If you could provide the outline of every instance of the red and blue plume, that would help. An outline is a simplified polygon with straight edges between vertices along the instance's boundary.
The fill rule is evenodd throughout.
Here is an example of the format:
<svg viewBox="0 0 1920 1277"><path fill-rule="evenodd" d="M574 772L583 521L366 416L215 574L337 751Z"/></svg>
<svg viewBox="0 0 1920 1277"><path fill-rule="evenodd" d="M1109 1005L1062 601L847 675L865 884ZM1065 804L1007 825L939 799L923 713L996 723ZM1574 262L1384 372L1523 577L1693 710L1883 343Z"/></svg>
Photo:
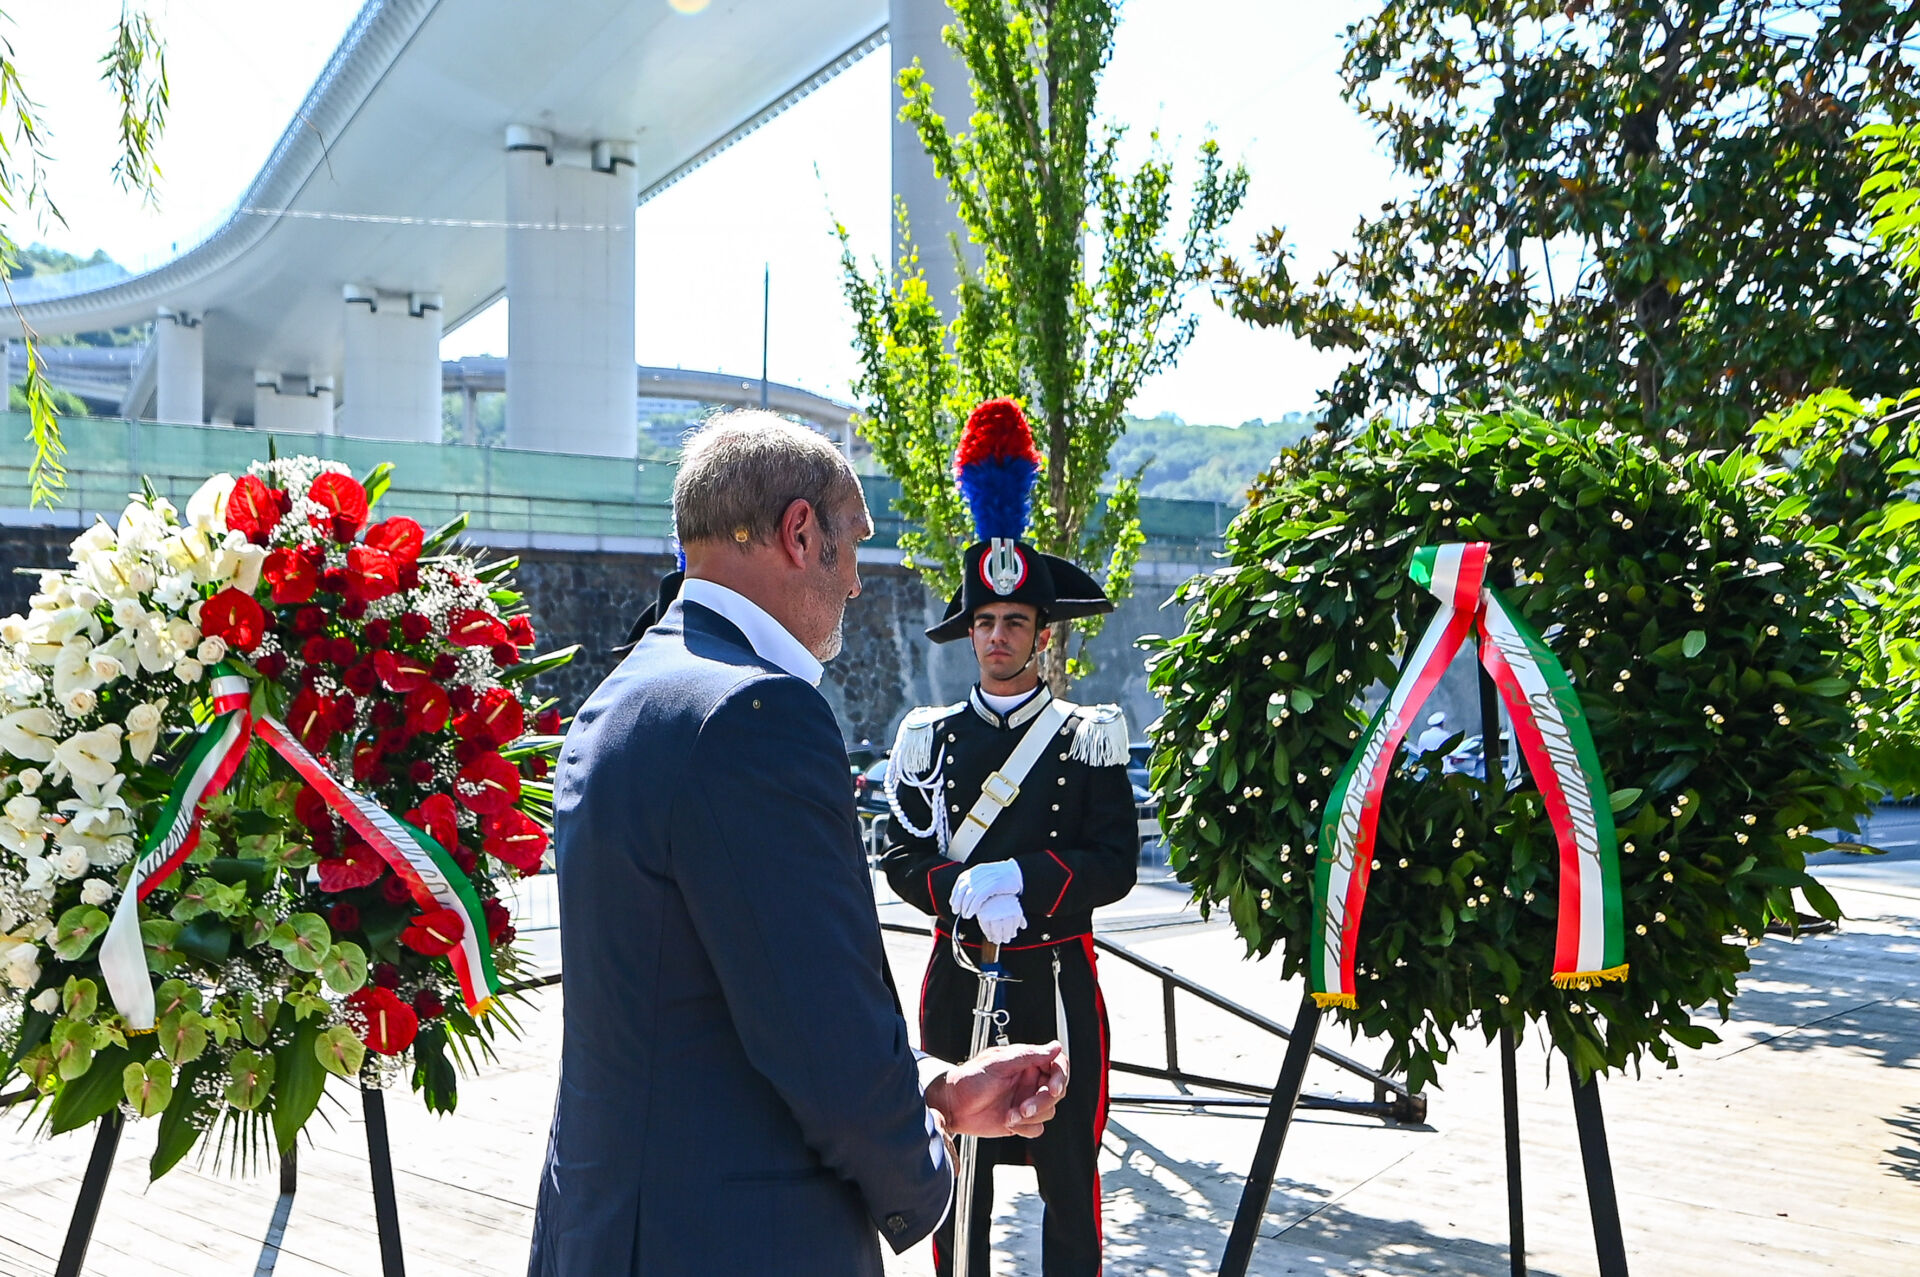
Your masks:
<svg viewBox="0 0 1920 1277"><path fill-rule="evenodd" d="M954 459L960 489L972 512L978 541L999 538L1018 540L1025 535L1031 514L1031 498L1041 460L1028 423L1019 407L1011 399L1001 398L982 403L969 415Z"/></svg>

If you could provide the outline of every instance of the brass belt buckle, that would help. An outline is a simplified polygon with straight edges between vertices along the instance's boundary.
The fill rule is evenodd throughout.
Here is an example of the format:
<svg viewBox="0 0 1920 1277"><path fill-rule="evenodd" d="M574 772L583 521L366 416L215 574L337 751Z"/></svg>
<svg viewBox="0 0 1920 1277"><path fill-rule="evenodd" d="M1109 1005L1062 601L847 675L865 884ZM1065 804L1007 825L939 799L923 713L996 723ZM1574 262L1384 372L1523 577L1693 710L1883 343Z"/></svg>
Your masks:
<svg viewBox="0 0 1920 1277"><path fill-rule="evenodd" d="M1001 808L1006 808L1015 800L1020 792L1020 787L1002 773L996 770L988 776L981 786L981 795L994 803Z"/></svg>

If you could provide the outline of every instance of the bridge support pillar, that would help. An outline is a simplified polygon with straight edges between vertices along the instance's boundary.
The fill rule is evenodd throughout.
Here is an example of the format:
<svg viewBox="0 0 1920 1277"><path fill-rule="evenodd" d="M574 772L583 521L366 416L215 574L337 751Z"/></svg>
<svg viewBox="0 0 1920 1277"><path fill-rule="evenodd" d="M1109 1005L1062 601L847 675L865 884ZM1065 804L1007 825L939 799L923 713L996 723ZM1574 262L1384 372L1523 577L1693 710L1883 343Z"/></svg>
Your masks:
<svg viewBox="0 0 1920 1277"><path fill-rule="evenodd" d="M962 128L974 110L966 66L941 38L942 29L955 20L946 0L890 0L890 46L894 79L888 96L891 124L891 175L895 207L904 202L910 231L933 299L950 319L959 272L950 244L954 235L965 245L968 235L913 126L899 119L898 75L918 58L934 91L935 106L951 128ZM896 271L900 268L898 225L889 217Z"/></svg>
<svg viewBox="0 0 1920 1277"><path fill-rule="evenodd" d="M254 428L265 431L327 435L334 434L334 386L331 378L277 373L256 369L255 377Z"/></svg>
<svg viewBox="0 0 1920 1277"><path fill-rule="evenodd" d="M635 346L635 212L638 190L631 144L596 142L589 147L566 146L545 130L515 125L507 130L506 197L506 283L509 306L505 445L509 447L620 457L634 457L637 445Z"/></svg>
<svg viewBox="0 0 1920 1277"><path fill-rule="evenodd" d="M442 376L439 350L442 334L441 299L438 293L390 293L350 284L344 290L344 363L339 425L342 436L437 443L442 438Z"/></svg>
<svg viewBox="0 0 1920 1277"><path fill-rule="evenodd" d="M156 346L155 421L199 425L204 419L204 329L202 316L184 311L161 309L153 329Z"/></svg>

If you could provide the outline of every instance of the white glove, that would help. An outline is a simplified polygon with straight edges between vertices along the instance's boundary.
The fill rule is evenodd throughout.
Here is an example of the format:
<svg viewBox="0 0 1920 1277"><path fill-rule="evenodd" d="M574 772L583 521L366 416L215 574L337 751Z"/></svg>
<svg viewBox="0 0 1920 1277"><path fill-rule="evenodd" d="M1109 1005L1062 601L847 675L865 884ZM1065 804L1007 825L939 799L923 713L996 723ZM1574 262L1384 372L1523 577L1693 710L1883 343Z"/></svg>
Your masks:
<svg viewBox="0 0 1920 1277"><path fill-rule="evenodd" d="M955 915L961 918L978 917L981 907L991 898L1003 896L1018 896L1023 888L1023 877L1018 863L1012 860L1000 860L973 866L963 871L956 881L950 895L950 902Z"/></svg>
<svg viewBox="0 0 1920 1277"><path fill-rule="evenodd" d="M1026 927L1026 920L1016 895L999 895L988 898L981 906L975 916L986 940L997 945L1007 944Z"/></svg>

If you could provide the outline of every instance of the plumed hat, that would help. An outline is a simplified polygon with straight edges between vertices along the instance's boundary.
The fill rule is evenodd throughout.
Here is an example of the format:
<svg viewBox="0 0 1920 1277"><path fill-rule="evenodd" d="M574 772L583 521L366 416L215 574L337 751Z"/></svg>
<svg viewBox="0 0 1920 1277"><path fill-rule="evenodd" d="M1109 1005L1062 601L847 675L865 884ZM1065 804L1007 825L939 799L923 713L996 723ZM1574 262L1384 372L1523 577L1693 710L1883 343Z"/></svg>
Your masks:
<svg viewBox="0 0 1920 1277"><path fill-rule="evenodd" d="M940 623L928 629L928 637L943 644L968 634L974 610L986 604L1006 602L1029 604L1040 610L1043 624L1113 611L1113 605L1094 578L1066 559L1038 551L1023 539L1030 519L1032 494L1040 463L1028 422L1015 402L1002 398L981 403L968 417L955 458L956 476L974 519L977 541L965 551L963 581Z"/></svg>

